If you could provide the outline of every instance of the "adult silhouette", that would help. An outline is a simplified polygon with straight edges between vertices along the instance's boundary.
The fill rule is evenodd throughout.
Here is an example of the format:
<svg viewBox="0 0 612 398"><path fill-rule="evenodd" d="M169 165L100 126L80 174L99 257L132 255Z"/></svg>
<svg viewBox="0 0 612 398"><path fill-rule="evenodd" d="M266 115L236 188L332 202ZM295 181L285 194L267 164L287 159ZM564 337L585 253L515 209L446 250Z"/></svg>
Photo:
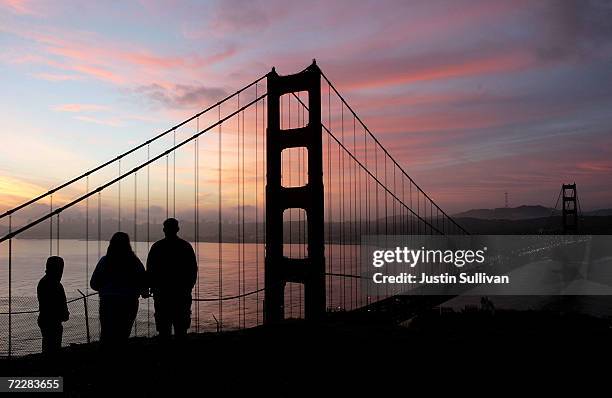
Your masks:
<svg viewBox="0 0 612 398"><path fill-rule="evenodd" d="M162 338L170 338L173 326L175 337L184 337L191 322L192 290L196 282L198 269L195 254L192 246L186 241L178 237L179 225L178 221L172 217L163 222L164 238L154 243L151 248L147 260L147 270L149 285L154 299L155 319L157 331Z"/></svg>
<svg viewBox="0 0 612 398"><path fill-rule="evenodd" d="M62 258L57 256L52 256L47 259L45 275L40 280L37 287L37 296L39 304L39 309L38 324L40 328L42 336L42 349L43 353L56 353L61 347L63 329L62 322L69 320L69 312L67 306L65 291L61 282L64 266L64 262Z"/></svg>
<svg viewBox="0 0 612 398"><path fill-rule="evenodd" d="M128 235L123 232L117 232L111 238L106 255L100 259L92 275L90 283L91 288L99 292L100 297L99 316L101 329L100 340L102 344L114 346L126 342L129 337L138 309L138 301L139 295L146 295L146 273L142 263L132 250Z"/></svg>

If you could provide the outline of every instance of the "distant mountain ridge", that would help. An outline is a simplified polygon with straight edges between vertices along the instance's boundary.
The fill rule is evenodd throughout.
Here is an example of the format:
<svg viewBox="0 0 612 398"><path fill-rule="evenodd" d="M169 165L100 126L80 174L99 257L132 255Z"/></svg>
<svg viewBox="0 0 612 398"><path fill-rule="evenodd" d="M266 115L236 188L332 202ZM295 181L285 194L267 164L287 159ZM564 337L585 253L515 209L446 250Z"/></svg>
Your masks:
<svg viewBox="0 0 612 398"><path fill-rule="evenodd" d="M554 215L560 215L560 210L557 210L539 205L524 205L516 207L487 209L473 209L452 215L456 218L469 218L489 220L519 220L539 218L549 217L554 211ZM586 216L608 216L612 215L612 209L600 209L582 213Z"/></svg>
<svg viewBox="0 0 612 398"><path fill-rule="evenodd" d="M525 205L512 208L476 209L473 209L460 213L454 215L454 217L461 218L471 218L493 220L515 220L546 217L550 216L553 210L552 208L548 208L540 205Z"/></svg>

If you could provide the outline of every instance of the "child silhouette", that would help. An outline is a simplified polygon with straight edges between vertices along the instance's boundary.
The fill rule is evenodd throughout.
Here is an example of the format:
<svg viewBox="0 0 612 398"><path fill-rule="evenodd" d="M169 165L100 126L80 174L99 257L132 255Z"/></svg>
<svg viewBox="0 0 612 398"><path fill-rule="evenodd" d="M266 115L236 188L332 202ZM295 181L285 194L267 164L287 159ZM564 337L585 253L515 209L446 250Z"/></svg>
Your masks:
<svg viewBox="0 0 612 398"><path fill-rule="evenodd" d="M37 291L37 295L39 303L39 311L38 324L40 328L42 336L42 349L43 353L55 353L60 349L62 340L63 329L62 322L69 320L69 315L64 288L61 283L64 265L63 258L56 256L52 256L47 259L45 275L41 279L38 284Z"/></svg>

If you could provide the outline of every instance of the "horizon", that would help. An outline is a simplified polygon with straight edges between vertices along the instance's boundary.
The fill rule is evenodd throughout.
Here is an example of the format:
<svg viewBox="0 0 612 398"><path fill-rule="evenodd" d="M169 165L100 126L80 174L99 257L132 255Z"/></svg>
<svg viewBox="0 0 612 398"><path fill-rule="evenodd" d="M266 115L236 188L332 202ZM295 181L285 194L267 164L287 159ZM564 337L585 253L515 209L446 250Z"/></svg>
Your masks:
<svg viewBox="0 0 612 398"><path fill-rule="evenodd" d="M612 208L612 115L609 111L612 101L612 31L609 27L612 7L597 2L447 2L419 4L392 1L355 3L340 19L331 16L345 5L315 2L308 11L298 11L283 2L265 6L258 2L193 2L175 6L162 2L138 2L109 7L89 3L73 7L70 2L32 2L24 0L0 0L0 37L4 50L0 55L0 70L6 76L1 106L6 127L0 134L5 150L0 161L0 211L6 210L139 143L208 105L275 66L282 75L302 69L313 57L326 72L409 174L450 215L473 209L504 207L504 193L509 191L511 203L553 204L561 184L576 181L584 210ZM293 28L302 18L314 21L310 31ZM169 16L179 21L175 24L160 23ZM379 17L371 22L367 16L374 12Z"/></svg>

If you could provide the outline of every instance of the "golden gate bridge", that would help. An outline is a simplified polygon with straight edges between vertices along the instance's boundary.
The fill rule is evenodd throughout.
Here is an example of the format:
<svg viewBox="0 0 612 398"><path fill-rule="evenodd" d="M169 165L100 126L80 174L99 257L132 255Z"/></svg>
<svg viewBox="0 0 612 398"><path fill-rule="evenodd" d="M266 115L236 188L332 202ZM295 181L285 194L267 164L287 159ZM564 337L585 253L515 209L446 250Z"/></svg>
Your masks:
<svg viewBox="0 0 612 398"><path fill-rule="evenodd" d="M0 355L18 355L32 351L38 333L35 326L36 306L19 284L20 268L29 255L21 238L34 237L48 239L48 255L70 255L74 257L73 278L83 287L69 300L72 316L66 324L65 342L88 342L95 338L95 311L88 310L97 298L87 289L91 267L102 255L102 243L115 230L129 233L137 255L145 256L159 229L158 217L176 217L182 224L181 234L193 243L200 269L194 293L192 332L246 328L286 318L317 319L332 311L348 311L372 305L372 294L359 282L360 240L364 235L468 234L416 183L367 126L314 60L309 67L293 75L279 76L275 69L171 128L101 164L1 214L0 221L6 227L0 241L6 290L0 293L1 340L6 342L0 349ZM134 327L134 336L150 336L150 300L145 300Z"/></svg>

